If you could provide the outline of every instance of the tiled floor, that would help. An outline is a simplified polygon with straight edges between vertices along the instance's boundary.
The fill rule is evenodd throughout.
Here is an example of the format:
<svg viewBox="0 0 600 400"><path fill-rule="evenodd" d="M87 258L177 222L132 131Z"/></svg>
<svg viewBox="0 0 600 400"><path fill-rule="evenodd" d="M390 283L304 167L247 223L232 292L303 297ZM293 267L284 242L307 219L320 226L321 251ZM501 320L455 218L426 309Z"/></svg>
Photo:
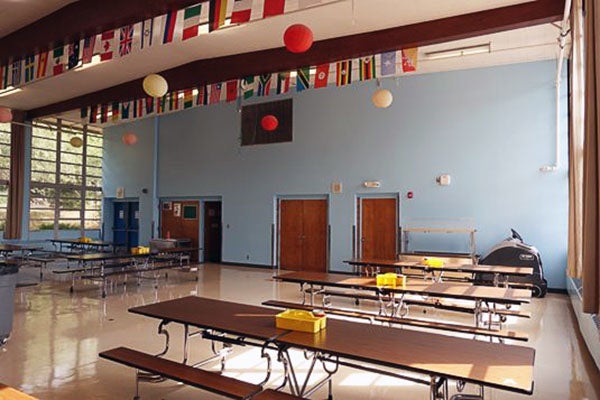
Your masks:
<svg viewBox="0 0 600 400"><path fill-rule="evenodd" d="M213 265L206 265L200 270L198 282L190 273L170 272L167 281L162 277L156 290L152 280L143 280L140 286L133 284L112 286L106 299L101 299L97 286L80 283L72 296L68 291L69 283L50 276L39 286L16 289L13 336L0 353L0 382L16 387L41 399L128 399L134 395L134 372L129 368L97 358L99 351L123 345L149 352L160 352L163 341L156 333L157 321L127 312L130 307L192 294L252 304L275 298L291 300L299 299L298 285L273 283L270 270ZM535 386L533 397L486 389L486 399L600 399L600 375L574 328L574 318L566 295L551 294L542 300L535 299L528 307L535 317L530 320L509 321L512 329L528 330L531 340L526 345L536 347ZM334 399L429 399L428 388L409 382L342 367L334 379ZM258 382L264 378L265 364L261 362L256 349L238 347L227 363L227 373L241 379ZM216 399L220 397L195 389L191 389L170 381L157 384L142 383L141 388L142 399ZM181 357L181 327L169 326L172 336L171 355L177 359ZM200 339L194 339L192 358L196 361L209 354L209 346ZM281 369L276 363L271 383L276 386L281 378ZM314 400L326 398L326 389L321 389L313 395ZM35 273L31 274L20 279L35 279ZM300 369L309 367L305 362ZM442 317L434 312L433 317Z"/></svg>

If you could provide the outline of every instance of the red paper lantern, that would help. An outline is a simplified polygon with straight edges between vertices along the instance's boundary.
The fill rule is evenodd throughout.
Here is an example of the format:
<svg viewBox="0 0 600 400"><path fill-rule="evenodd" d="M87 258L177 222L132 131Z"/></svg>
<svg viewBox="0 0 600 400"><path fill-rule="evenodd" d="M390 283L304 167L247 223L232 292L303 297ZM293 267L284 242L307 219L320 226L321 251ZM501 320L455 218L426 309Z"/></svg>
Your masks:
<svg viewBox="0 0 600 400"><path fill-rule="evenodd" d="M6 107L0 107L0 123L4 123L11 122L12 120L12 110Z"/></svg>
<svg viewBox="0 0 600 400"><path fill-rule="evenodd" d="M126 145L134 145L136 144L138 139L136 134L132 132L126 132L122 137L122 142Z"/></svg>
<svg viewBox="0 0 600 400"><path fill-rule="evenodd" d="M313 34L310 28L302 24L295 24L288 27L285 32L283 37L284 43L288 51L295 53L301 53L305 52L312 46L313 40Z"/></svg>
<svg viewBox="0 0 600 400"><path fill-rule="evenodd" d="M261 120L261 125L264 130L269 131L274 131L278 126L278 120L275 116L271 115L265 115Z"/></svg>

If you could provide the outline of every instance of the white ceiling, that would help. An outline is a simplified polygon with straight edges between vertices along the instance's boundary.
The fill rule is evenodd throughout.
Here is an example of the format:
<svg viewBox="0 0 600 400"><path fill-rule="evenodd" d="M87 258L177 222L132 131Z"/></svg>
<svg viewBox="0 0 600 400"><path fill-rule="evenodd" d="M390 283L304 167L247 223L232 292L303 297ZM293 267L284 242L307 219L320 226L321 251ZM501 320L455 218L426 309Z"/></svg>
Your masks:
<svg viewBox="0 0 600 400"><path fill-rule="evenodd" d="M336 37L400 26L435 19L526 2L522 0L441 0L402 1L394 0L322 0L323 5L296 11L298 0L287 0L286 5L286 14L266 19L259 19L242 25L224 28L183 42L176 37L173 43L135 52L124 58L102 63L80 71L69 71L59 76L37 81L24 87L22 91L0 98L0 105L25 110L50 104L109 87L196 60L278 47L282 47L282 35L286 27L293 23L304 23L311 27L316 41ZM419 48L418 73L471 68L556 58L558 53L557 39L559 31L555 25L548 24L538 26ZM0 36L42 17L57 8L72 2L67 0L0 0ZM437 60L428 60L425 53L437 50L491 42L491 53ZM263 0L254 0L253 17L260 12Z"/></svg>

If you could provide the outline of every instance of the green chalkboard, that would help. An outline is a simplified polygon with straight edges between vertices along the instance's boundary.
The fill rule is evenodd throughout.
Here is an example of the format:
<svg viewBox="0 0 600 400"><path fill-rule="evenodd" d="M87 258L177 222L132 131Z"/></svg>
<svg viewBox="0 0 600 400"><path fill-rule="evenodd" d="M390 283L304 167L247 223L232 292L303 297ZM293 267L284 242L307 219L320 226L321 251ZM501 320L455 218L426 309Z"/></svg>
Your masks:
<svg viewBox="0 0 600 400"><path fill-rule="evenodd" d="M195 205L184 205L183 208L183 218L186 219L197 219L197 206Z"/></svg>

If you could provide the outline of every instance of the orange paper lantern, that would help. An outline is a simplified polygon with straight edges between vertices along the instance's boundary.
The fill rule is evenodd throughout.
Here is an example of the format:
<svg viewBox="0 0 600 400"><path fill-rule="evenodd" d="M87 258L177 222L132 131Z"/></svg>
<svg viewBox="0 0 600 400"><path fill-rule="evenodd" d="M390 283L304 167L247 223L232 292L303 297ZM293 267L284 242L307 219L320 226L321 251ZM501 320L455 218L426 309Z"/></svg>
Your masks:
<svg viewBox="0 0 600 400"><path fill-rule="evenodd" d="M313 34L310 28L302 24L295 24L288 27L285 32L283 37L284 43L288 51L295 53L301 53L305 52L312 46L313 40Z"/></svg>
<svg viewBox="0 0 600 400"><path fill-rule="evenodd" d="M132 132L126 132L122 137L122 142L126 145L134 145L136 144L138 139L136 134Z"/></svg>
<svg viewBox="0 0 600 400"><path fill-rule="evenodd" d="M274 131L278 126L278 119L273 115L265 115L261 120L261 125L264 130L269 131Z"/></svg>
<svg viewBox="0 0 600 400"><path fill-rule="evenodd" d="M12 120L12 112L10 108L4 107L0 107L0 123L4 123L11 122Z"/></svg>

